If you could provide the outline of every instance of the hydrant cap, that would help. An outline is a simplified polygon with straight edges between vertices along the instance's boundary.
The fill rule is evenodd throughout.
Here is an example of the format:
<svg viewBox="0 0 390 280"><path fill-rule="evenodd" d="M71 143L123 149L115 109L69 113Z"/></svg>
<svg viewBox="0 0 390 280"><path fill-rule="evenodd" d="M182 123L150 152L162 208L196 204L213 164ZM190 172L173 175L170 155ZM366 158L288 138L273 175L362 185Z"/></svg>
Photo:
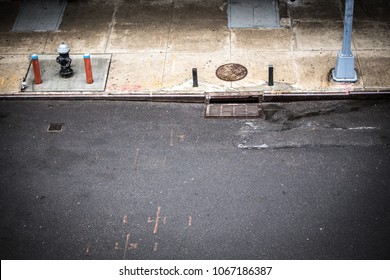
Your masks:
<svg viewBox="0 0 390 280"><path fill-rule="evenodd" d="M58 46L57 51L60 54L64 54L69 53L70 50L67 44L63 42Z"/></svg>

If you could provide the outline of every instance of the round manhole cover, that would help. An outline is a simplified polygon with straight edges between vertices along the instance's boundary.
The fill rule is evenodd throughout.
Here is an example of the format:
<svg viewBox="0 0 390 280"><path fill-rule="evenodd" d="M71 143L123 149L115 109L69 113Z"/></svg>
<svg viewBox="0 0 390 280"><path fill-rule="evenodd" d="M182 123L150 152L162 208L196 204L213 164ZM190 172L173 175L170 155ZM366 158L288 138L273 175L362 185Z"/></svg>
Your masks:
<svg viewBox="0 0 390 280"><path fill-rule="evenodd" d="M226 81L237 81L242 79L246 76L248 72L246 68L243 66L239 64L234 63L230 63L221 66L216 70L216 74L219 79Z"/></svg>

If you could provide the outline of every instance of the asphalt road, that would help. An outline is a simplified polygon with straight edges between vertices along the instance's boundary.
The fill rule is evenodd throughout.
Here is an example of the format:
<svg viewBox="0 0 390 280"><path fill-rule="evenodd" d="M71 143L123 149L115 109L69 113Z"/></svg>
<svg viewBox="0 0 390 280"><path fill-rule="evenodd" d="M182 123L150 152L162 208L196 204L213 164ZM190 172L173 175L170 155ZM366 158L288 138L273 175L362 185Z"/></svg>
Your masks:
<svg viewBox="0 0 390 280"><path fill-rule="evenodd" d="M390 255L390 101L301 102L288 104L265 104L265 119L204 119L202 105L123 102L3 101L0 105L0 213L1 259L388 259ZM48 132L49 123L64 123L62 132Z"/></svg>

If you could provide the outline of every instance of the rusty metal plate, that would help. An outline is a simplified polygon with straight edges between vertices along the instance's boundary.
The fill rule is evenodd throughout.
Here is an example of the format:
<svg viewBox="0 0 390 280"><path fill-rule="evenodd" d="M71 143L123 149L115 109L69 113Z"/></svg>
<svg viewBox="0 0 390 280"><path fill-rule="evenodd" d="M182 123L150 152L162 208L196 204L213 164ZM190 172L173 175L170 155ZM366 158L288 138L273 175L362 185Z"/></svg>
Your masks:
<svg viewBox="0 0 390 280"><path fill-rule="evenodd" d="M246 76L248 72L246 68L243 66L239 64L234 63L230 63L221 66L216 70L216 74L219 79L226 81L237 81L242 79Z"/></svg>
<svg viewBox="0 0 390 280"><path fill-rule="evenodd" d="M205 117L216 118L259 118L263 115L261 107L259 104L207 104L205 111Z"/></svg>

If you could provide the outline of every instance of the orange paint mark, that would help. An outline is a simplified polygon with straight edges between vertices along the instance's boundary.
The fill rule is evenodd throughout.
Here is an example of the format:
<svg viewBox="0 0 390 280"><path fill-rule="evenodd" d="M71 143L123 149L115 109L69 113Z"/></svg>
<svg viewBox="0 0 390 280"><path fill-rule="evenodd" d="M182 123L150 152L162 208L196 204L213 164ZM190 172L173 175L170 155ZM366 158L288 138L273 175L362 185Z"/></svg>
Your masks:
<svg viewBox="0 0 390 280"><path fill-rule="evenodd" d="M158 207L157 210L156 216L154 229L153 232L155 234L157 233L159 220L160 216L161 207Z"/></svg>
<svg viewBox="0 0 390 280"><path fill-rule="evenodd" d="M148 217L148 223L154 223L153 234L157 234L160 220L162 217L160 215L161 211L161 207L159 205L157 208L157 211L155 219L151 219L151 217ZM163 217L163 222L165 225L167 217Z"/></svg>
<svg viewBox="0 0 390 280"><path fill-rule="evenodd" d="M138 243L130 243L129 245L129 249L132 250L136 250L138 247Z"/></svg>
<svg viewBox="0 0 390 280"><path fill-rule="evenodd" d="M122 222L124 224L128 224L128 216L126 215L124 215Z"/></svg>
<svg viewBox="0 0 390 280"><path fill-rule="evenodd" d="M183 142L184 140L185 142L186 136L185 134L184 134L180 134L179 136L179 140Z"/></svg>

